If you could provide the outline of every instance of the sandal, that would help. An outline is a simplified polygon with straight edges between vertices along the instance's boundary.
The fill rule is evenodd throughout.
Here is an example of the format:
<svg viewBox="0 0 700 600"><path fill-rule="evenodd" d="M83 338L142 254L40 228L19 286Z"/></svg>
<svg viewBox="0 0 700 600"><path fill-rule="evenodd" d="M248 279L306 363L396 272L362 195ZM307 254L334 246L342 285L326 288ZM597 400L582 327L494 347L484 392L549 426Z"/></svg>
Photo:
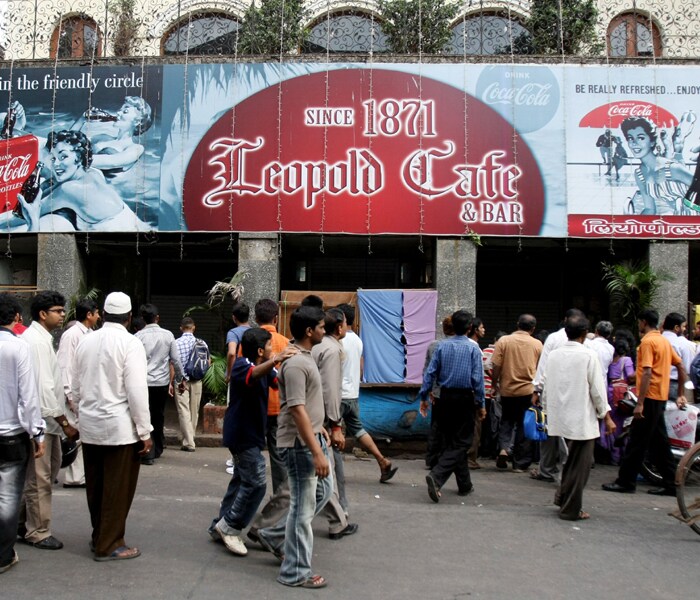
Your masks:
<svg viewBox="0 0 700 600"><path fill-rule="evenodd" d="M319 575L313 575L308 578L299 582L293 583L279 582L291 587L299 587L309 589L318 589L326 587L328 583L323 576Z"/></svg>
<svg viewBox="0 0 700 600"><path fill-rule="evenodd" d="M560 519L571 521L586 520L590 519L590 514L582 510L581 510L577 516L572 518L571 517L563 516L560 513Z"/></svg>
<svg viewBox="0 0 700 600"><path fill-rule="evenodd" d="M117 560L125 560L135 558L141 555L139 548L133 547L121 546L114 550L111 554L104 556L93 556L94 560L99 562Z"/></svg>
<svg viewBox="0 0 700 600"><path fill-rule="evenodd" d="M386 466L381 469L380 483L387 483L394 476L398 469L398 467L392 467L391 461L387 461Z"/></svg>
<svg viewBox="0 0 700 600"><path fill-rule="evenodd" d="M440 499L441 495L439 489L440 489L434 479L431 475L426 475L426 481L428 488L428 493L430 498L433 502L438 503Z"/></svg>

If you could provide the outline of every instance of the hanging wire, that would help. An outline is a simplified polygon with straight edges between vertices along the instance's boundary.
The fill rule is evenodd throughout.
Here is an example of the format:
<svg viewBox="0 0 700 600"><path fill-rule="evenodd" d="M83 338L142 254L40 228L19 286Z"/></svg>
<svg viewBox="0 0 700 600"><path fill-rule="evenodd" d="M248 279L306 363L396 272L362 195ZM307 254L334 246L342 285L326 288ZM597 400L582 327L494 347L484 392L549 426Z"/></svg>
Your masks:
<svg viewBox="0 0 700 600"><path fill-rule="evenodd" d="M515 85L516 78L514 77L515 71L515 58L514 43L512 27L512 16L509 4L507 10L509 40L510 44L510 55L511 79L512 85ZM512 134L513 158L514 165L518 165L518 145L517 132L515 126L515 102L511 102L512 114L511 112ZM518 224L517 253L521 253L523 248L522 246L523 226L521 220ZM516 179L514 183L515 196L519 198L519 181Z"/></svg>
<svg viewBox="0 0 700 600"><path fill-rule="evenodd" d="M146 173L145 156L143 156L140 164L141 174L141 196L143 197L144 215L148 205L146 198L146 191L147 187L146 182ZM142 57L141 64L141 81L142 83L140 91L140 97L143 105L144 100L143 96L144 84L146 80L145 73L145 57ZM135 200L135 213L138 220L139 200L139 196L137 193ZM142 145L142 134L140 126L137 132L137 143Z"/></svg>
<svg viewBox="0 0 700 600"><path fill-rule="evenodd" d="M188 16L186 45L185 49L184 72L183 98L181 122L181 140L180 163L180 171L182 176L181 191L180 221L179 226L180 231L179 248L179 258L182 262L184 255L184 234L185 220L184 213L185 191L185 169L184 165L185 145L188 139L189 131L189 114L187 98L188 92L189 58L192 12Z"/></svg>
<svg viewBox="0 0 700 600"><path fill-rule="evenodd" d="M227 250L233 253L235 252L234 245L233 219L234 197L233 192L229 194L229 209L228 213L229 223L229 244ZM234 85L237 86L239 65L238 58L238 52L240 32L240 24L236 33L234 45L234 70L233 77ZM231 139L235 141L236 114L237 104L237 98L234 97L234 101L231 111Z"/></svg>
<svg viewBox="0 0 700 600"><path fill-rule="evenodd" d="M325 93L324 108L327 110L329 106L329 81L330 59L330 33L331 29L330 24L331 12L330 1L327 0L326 7L326 59L325 82ZM325 254L324 237L326 214L326 181L319 182L322 187L320 229L321 235L319 251L323 254ZM323 134L323 164L327 165L328 133L328 124L324 123ZM325 180L325 170L323 176Z"/></svg>
<svg viewBox="0 0 700 600"><path fill-rule="evenodd" d="M375 25L374 12L370 12L371 22L370 46L369 53L369 96L370 106L372 106L373 94L373 61L375 34ZM371 217L372 201L370 193L368 191L367 196L366 226L368 246L367 250L369 255L372 255ZM373 136L368 136L368 149L370 156L372 150Z"/></svg>
<svg viewBox="0 0 700 600"><path fill-rule="evenodd" d="M12 99L12 95L13 87L12 82L14 81L13 77L14 57L10 62L10 70L9 74L10 78L10 84L8 104L8 116L11 109L13 100ZM10 259L12 258L11 239L10 221L8 219L7 224L8 234L7 240L5 256ZM5 143L6 151L5 149L5 154L9 154L9 137Z"/></svg>
<svg viewBox="0 0 700 600"><path fill-rule="evenodd" d="M283 98L282 81L282 67L284 55L284 24L285 0L282 0L281 6L280 23L280 37L279 56L278 103L277 126L277 161L281 163L282 155L281 149L282 141L282 102ZM282 207L280 186L277 186L277 211L278 233L281 237L283 231L282 218ZM277 257L281 257L281 243L279 247L280 252Z"/></svg>
<svg viewBox="0 0 700 600"><path fill-rule="evenodd" d="M423 54L422 50L423 46L422 17L422 8L423 10L422 0L418 0L418 5L419 9L418 20L418 71L419 93L419 106L422 106L422 64ZM424 228L424 195L421 187L419 195L419 241L418 250L424 254L423 236ZM422 126L419 131L419 152L422 152L423 141L422 136Z"/></svg>

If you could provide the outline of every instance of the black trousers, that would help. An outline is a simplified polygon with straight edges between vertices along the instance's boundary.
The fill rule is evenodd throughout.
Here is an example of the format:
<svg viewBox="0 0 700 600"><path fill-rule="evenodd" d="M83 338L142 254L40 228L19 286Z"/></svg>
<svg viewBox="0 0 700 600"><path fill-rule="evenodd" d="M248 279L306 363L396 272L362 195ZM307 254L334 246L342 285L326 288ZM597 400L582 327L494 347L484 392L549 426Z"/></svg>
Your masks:
<svg viewBox="0 0 700 600"><path fill-rule="evenodd" d="M558 493L560 505L560 518L567 520L578 520L582 507L583 491L589 478L593 459L595 440L567 440L568 457L563 469L561 484Z"/></svg>
<svg viewBox="0 0 700 600"><path fill-rule="evenodd" d="M438 487L442 487L453 472L460 491L467 491L472 487L468 464L467 455L472 443L474 432L475 402L473 391L469 389L444 388L440 388L440 398L435 400L438 407L435 418L437 431L440 441L440 447L436 463L430 471Z"/></svg>
<svg viewBox="0 0 700 600"><path fill-rule="evenodd" d="M635 488L637 478L648 450L651 459L663 478L665 488L675 488L675 466L671 452L664 418L665 414L666 402L648 398L644 398L643 419L635 419L632 424L628 442L620 466L617 482L620 485L631 488Z"/></svg>
<svg viewBox="0 0 700 600"><path fill-rule="evenodd" d="M144 457L148 459L159 458L163 451L165 445L164 426L164 417L165 405L168 398L168 391L169 386L148 386L150 419L153 429L151 436L153 443L152 449L148 455Z"/></svg>

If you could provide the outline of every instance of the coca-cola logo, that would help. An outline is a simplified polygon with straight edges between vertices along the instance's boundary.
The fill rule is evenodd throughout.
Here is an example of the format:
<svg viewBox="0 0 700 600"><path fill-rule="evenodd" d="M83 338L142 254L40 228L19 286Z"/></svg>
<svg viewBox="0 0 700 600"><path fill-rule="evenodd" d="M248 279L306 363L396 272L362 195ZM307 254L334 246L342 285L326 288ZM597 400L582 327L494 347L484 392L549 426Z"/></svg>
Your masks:
<svg viewBox="0 0 700 600"><path fill-rule="evenodd" d="M0 141L0 212L13 209L17 202L17 195L20 191L24 182L29 176L37 163L39 151L37 138L32 135L18 137Z"/></svg>
<svg viewBox="0 0 700 600"><path fill-rule="evenodd" d="M608 112L608 116L615 117L619 116L626 117L644 117L651 118L654 111L654 106L649 104L641 103L628 104L620 103L610 105Z"/></svg>
<svg viewBox="0 0 700 600"><path fill-rule="evenodd" d="M476 96L500 113L503 117L512 122L519 132L524 133L538 130L551 120L558 108L560 100L560 86L554 74L548 67L528 66L491 66L485 68L479 77L476 87Z"/></svg>
<svg viewBox="0 0 700 600"><path fill-rule="evenodd" d="M3 163L0 163L0 182L5 183L25 178L29 175L30 169L30 162L33 158L31 154L24 154L26 155L10 157Z"/></svg>

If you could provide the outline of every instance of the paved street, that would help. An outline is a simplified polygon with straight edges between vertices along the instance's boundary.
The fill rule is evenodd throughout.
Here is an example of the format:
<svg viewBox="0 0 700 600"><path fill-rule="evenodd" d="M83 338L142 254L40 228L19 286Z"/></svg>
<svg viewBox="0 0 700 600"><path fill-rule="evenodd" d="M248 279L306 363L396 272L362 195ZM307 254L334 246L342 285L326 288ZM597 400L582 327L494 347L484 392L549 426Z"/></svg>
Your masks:
<svg viewBox="0 0 700 600"><path fill-rule="evenodd" d="M88 549L89 519L83 490L54 489L54 534L66 544L64 550L52 552L17 544L21 563L0 578L2 599L71 598L128 599L233 598L237 600L320 597L339 599L367 599L538 598L596 599L601 598L694 598L698 590L697 560L700 555L700 536L665 514L675 506L675 499L649 496L641 485L636 495L617 495L600 491L600 483L614 479L614 468L597 466L592 475L583 506L593 515L590 521L572 523L559 520L552 504L553 485L530 480L527 475L497 472L492 461L484 461L485 468L474 473L475 492L465 499L457 496L454 481L449 481L437 506L429 500L424 479L426 473L421 460L395 460L400 468L392 484L379 485L376 463L349 457L345 460L352 520L361 525L357 535L332 542L322 521L315 521L314 569L330 580L328 589L315 591L286 588L275 582L278 563L251 543L248 557L234 557L205 533L228 481L224 468L227 452L219 448L201 448L192 454L169 448L154 467L143 467L127 530L127 542L141 548L143 555L135 560L103 563L94 562Z"/></svg>

